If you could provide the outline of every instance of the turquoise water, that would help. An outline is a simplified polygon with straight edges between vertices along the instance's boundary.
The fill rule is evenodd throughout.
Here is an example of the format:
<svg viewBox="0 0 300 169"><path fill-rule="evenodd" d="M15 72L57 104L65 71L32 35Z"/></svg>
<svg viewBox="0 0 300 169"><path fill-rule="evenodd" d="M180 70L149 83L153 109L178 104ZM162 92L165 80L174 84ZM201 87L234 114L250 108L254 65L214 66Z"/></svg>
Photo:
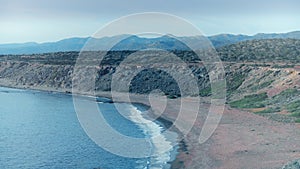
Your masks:
<svg viewBox="0 0 300 169"><path fill-rule="evenodd" d="M60 93L44 92L4 88L0 87L0 169L21 168L29 169L42 168L102 168L107 169L114 168L151 168L151 165L161 168L167 167L166 163L169 158L159 164L150 164L156 161L149 158L141 158L137 159L121 157L110 153L104 150L94 143L86 134L81 127L75 112L72 100L72 96ZM99 107L105 111L110 112L104 114L106 120L119 132L127 135L131 137L145 137L147 132L142 128L118 113L113 104L105 103L99 103Z"/></svg>

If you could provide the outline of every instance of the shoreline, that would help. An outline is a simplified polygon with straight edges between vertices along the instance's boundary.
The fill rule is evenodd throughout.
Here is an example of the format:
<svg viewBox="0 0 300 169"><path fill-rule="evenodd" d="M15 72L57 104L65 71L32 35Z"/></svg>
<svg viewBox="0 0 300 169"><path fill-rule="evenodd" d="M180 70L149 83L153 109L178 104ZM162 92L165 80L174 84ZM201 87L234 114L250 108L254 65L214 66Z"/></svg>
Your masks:
<svg viewBox="0 0 300 169"><path fill-rule="evenodd" d="M175 131L179 136L177 140L178 144L177 154L174 161L170 161L171 169L190 168L217 169L225 169L230 168L235 169L246 168L244 169L263 168L277 169L296 159L300 159L300 147L299 143L300 139L300 124L294 124L277 122L256 114L226 106L220 123L212 136L204 144L199 144L199 136L203 124L206 119L209 106L204 99L205 104L201 106L201 112L197 117L192 130L187 135L183 135L180 125L176 126L176 116L177 118L176 108L181 107L177 104L178 99L173 99L169 101L171 106L166 108L164 114L156 114L152 112L153 117L159 117L175 123L170 130ZM33 90L37 90L49 92L56 92L70 94L70 89L42 87L26 86L15 85L14 83L3 83L4 79L0 79L0 86L11 88ZM149 106L148 97L134 95L131 99L133 103L137 103ZM189 108L183 110L187 115L182 118L183 122L193 122L194 119L189 115ZM196 103L192 97L182 98L188 101L188 107L194 107ZM99 92L95 95L110 98L111 92ZM81 94L88 96L88 93ZM157 100L159 104L161 100ZM121 99L116 101L123 101Z"/></svg>
<svg viewBox="0 0 300 169"><path fill-rule="evenodd" d="M160 117L155 118L156 116L154 112L152 111L146 111L150 114L147 114L149 117L154 118L159 124L163 125L164 129L167 130L169 129L172 132L177 133L178 137L174 142L178 143L175 145L176 151L172 152L175 154L170 154L171 161L167 162L166 165L169 165L171 169L176 168L183 168L184 166L183 159L180 158L181 154L188 154L188 151L186 142L184 138L183 137L183 133L181 133L179 129L174 125L173 120L170 119L164 115L158 116ZM73 93L72 90L68 89L56 88L48 87L26 86L14 85L16 86L10 85L5 85L1 83L0 82L0 87L4 87L8 88L17 89L30 90L44 92L59 93L63 94L72 95L87 96L87 97L91 96L107 98L112 100L111 93L112 92L103 92L105 91L98 92L93 95L91 93L85 92L77 92ZM145 102L141 100L142 101L134 100L136 101L130 103L134 104L132 105L136 104L136 106L142 106L150 109L150 105L146 104ZM118 102L123 103L127 103L129 102L119 101L115 101ZM143 96L138 94L133 94L133 95L138 96Z"/></svg>

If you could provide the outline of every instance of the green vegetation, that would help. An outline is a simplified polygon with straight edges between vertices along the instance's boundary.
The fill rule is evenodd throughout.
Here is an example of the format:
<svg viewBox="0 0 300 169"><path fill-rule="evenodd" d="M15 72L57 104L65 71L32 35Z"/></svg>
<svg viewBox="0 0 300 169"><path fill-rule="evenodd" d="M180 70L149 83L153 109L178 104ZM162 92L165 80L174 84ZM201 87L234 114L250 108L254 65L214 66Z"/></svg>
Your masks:
<svg viewBox="0 0 300 169"><path fill-rule="evenodd" d="M211 95L212 94L211 91L211 87L209 87L211 86L207 87L199 91L199 95L202 97L206 97Z"/></svg>
<svg viewBox="0 0 300 169"><path fill-rule="evenodd" d="M267 87L271 85L274 81L275 80L269 80L271 81L267 81L260 84L256 85L251 88L252 91L256 91Z"/></svg>
<svg viewBox="0 0 300 169"><path fill-rule="evenodd" d="M245 79L245 75L243 74L234 74L232 78L227 80L227 89L228 93L232 93L234 91L243 83Z"/></svg>
<svg viewBox="0 0 300 169"><path fill-rule="evenodd" d="M297 112L293 112L291 115L291 116L296 117L300 117L300 111L295 111Z"/></svg>
<svg viewBox="0 0 300 169"><path fill-rule="evenodd" d="M167 98L170 99L176 99L177 97L173 95L168 95Z"/></svg>
<svg viewBox="0 0 300 169"><path fill-rule="evenodd" d="M229 97L234 94L241 85L242 85L251 69L247 68L240 67L239 69L233 72L229 71L231 70L226 70L229 72L226 75L226 80L227 96Z"/></svg>
<svg viewBox="0 0 300 169"><path fill-rule="evenodd" d="M259 85L259 89L261 89L269 86L275 81L273 80L269 81L267 81Z"/></svg>
<svg viewBox="0 0 300 169"><path fill-rule="evenodd" d="M224 81L220 81L216 83L211 83L210 86L207 87L199 91L199 95L202 97L211 96L216 99L221 99L226 97L226 82Z"/></svg>
<svg viewBox="0 0 300 169"><path fill-rule="evenodd" d="M273 113L281 111L280 110L280 108L278 107L274 108L270 107L272 108L268 108L264 110L256 112L258 114L262 114Z"/></svg>
<svg viewBox="0 0 300 169"><path fill-rule="evenodd" d="M300 118L299 118L295 120L295 123L300 123Z"/></svg>
<svg viewBox="0 0 300 169"><path fill-rule="evenodd" d="M256 94L245 96L243 99L231 102L230 101L230 106L236 108L260 108L265 107L265 104L263 103L268 97L266 93L259 93L261 94Z"/></svg>
<svg viewBox="0 0 300 169"><path fill-rule="evenodd" d="M281 97L287 98L296 94L297 92L298 94L298 90L296 89L289 89L282 91L282 92L275 96L273 97L280 97L283 98Z"/></svg>
<svg viewBox="0 0 300 169"><path fill-rule="evenodd" d="M300 100L296 100L298 101L295 101L287 105L286 108L288 112L292 113L291 116L296 117L300 117Z"/></svg>
<svg viewBox="0 0 300 169"><path fill-rule="evenodd" d="M263 64L270 62L285 63L286 66L291 65L294 63L299 63L300 49L300 40L292 39L266 39L264 40L256 40L246 41L230 45L225 46L217 49L222 61L235 61L233 62L242 61L261 63L256 66L270 66L267 64Z"/></svg>
<svg viewBox="0 0 300 169"><path fill-rule="evenodd" d="M287 104L288 101L296 98L299 97L300 93L300 90L294 89L287 89L278 94L272 97L271 101L270 99L270 104L279 103L283 103Z"/></svg>
<svg viewBox="0 0 300 169"><path fill-rule="evenodd" d="M294 113L292 112L300 111L300 100L298 100L293 102L292 102L286 106L286 108L288 111Z"/></svg>
<svg viewBox="0 0 300 169"><path fill-rule="evenodd" d="M166 97L169 99L175 99L181 96L177 95L166 94Z"/></svg>

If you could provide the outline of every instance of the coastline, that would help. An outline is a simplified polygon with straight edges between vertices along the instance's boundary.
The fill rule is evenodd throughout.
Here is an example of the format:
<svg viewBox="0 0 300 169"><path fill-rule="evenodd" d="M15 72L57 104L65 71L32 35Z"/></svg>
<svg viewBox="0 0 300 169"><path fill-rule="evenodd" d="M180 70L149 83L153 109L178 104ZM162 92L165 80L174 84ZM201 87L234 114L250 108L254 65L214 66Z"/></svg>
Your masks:
<svg viewBox="0 0 300 169"><path fill-rule="evenodd" d="M175 110L180 106L175 102L180 99L171 99L169 107L165 110L164 114L155 114L155 112L149 113L155 117L160 117L175 124L169 130L175 131L179 136L178 142L179 142L178 152L175 159L170 163L172 169L188 168L219 169L225 169L230 168L235 169L246 168L244 169L263 168L278 169L285 165L289 162L296 159L300 159L300 129L300 124L281 123L271 120L259 115L249 112L232 108L226 106L220 123L212 136L204 144L199 144L199 136L203 124L206 119L207 115L208 104L204 103L201 108L193 127L187 135L183 135L176 123L177 114ZM0 79L0 86L12 88L44 91L49 92L57 92L69 94L70 89L27 86L14 85L14 83L3 83L4 79ZM148 98L141 95L132 95L131 100L134 103L149 105ZM183 110L187 115L183 117L185 122L193 122L189 114L189 109ZM99 92L95 95L102 97L111 98L111 92ZM192 98L182 98L188 101L188 107L194 107L195 103ZM88 93L81 94L88 96ZM116 101L122 101L122 97L120 99Z"/></svg>
<svg viewBox="0 0 300 169"><path fill-rule="evenodd" d="M172 120L164 115L162 115L158 117L154 120L159 123L158 124L163 126L165 130L169 129L171 132L175 132L178 136L177 140L175 140L176 144L176 153L175 150L171 156L171 161L167 162L166 166L167 165L169 165L171 169L173 169L184 168L184 164L183 159L179 158L184 154L188 154L187 146L186 142L183 138L183 135L176 126L173 125L173 120ZM16 89L31 90L35 91L60 93L70 95L91 96L101 97L105 98L112 99L111 94L111 92L103 92L105 91L97 92L94 96L90 93L86 92L78 92L72 93L72 89L55 88L49 87L31 86L15 85L11 85L3 84L3 80L1 78L0 81L0 87L4 87ZM150 105L143 99L139 100L137 99L133 99L135 100L131 103L136 106L150 107ZM152 111L146 111L148 112L147 116L151 118L155 118L156 116L154 112ZM133 94L135 96L140 97L144 97L143 95ZM120 101L115 101L117 102L124 103L128 103L125 101L118 100Z"/></svg>

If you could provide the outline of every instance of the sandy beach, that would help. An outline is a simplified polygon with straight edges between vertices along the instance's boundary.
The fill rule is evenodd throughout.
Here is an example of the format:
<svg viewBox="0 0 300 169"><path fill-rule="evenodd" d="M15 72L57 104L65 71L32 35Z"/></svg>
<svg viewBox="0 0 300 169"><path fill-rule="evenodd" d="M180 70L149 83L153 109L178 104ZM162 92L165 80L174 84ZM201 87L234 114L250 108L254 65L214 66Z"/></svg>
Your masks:
<svg viewBox="0 0 300 169"><path fill-rule="evenodd" d="M208 168L221 169L280 169L285 164L292 160L300 159L300 125L298 124L276 122L252 113L230 108L226 106L222 119L216 130L210 138L202 144L199 144L199 137L203 124L206 119L208 110L210 106L209 102L209 98L205 98L201 104L200 111L196 119L191 119L192 117L188 115L189 110L182 109L181 111L186 114L183 123L190 123L195 120L192 128L186 136L179 130L180 126L173 125L170 129L179 133L180 137L178 141L180 146L178 155L172 163L172 168L204 169ZM152 111L153 118L159 117L168 121L175 122L178 116L178 110L180 107L180 98L169 100L168 105L162 114ZM62 92L67 93L71 92L70 90L49 88L45 87L19 86L10 85L2 80L1 86L32 89L55 92ZM150 104L148 96L131 94L130 99L132 103L139 103L150 106ZM126 98L126 94L119 93L115 93L114 101L127 102ZM97 92L96 95L99 96L111 98L111 92ZM181 98L184 99L190 104L189 107L193 107L195 103L193 97ZM157 106L164 106L158 99L154 104ZM82 92L81 94L90 94Z"/></svg>

